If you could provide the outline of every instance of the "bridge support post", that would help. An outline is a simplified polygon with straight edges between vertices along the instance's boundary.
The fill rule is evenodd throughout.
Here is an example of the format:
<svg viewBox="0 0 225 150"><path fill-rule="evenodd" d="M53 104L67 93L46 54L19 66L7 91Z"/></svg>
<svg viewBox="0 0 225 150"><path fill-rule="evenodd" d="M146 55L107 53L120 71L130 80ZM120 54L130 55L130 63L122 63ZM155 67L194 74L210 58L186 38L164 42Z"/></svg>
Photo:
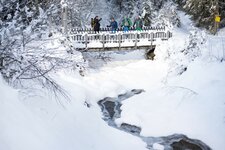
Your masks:
<svg viewBox="0 0 225 150"><path fill-rule="evenodd" d="M103 50L105 49L105 33L104 35L103 33L102 38Z"/></svg>
<svg viewBox="0 0 225 150"><path fill-rule="evenodd" d="M67 4L65 1L62 5L62 23L63 31L62 29L63 34L67 34L67 29L68 31L67 24L67 10L68 12L67 8Z"/></svg>
<svg viewBox="0 0 225 150"><path fill-rule="evenodd" d="M170 33L171 32L167 31L167 41L170 37Z"/></svg>
<svg viewBox="0 0 225 150"><path fill-rule="evenodd" d="M121 43L122 39L121 34L120 32L118 35L119 48L120 51L121 49Z"/></svg>
<svg viewBox="0 0 225 150"><path fill-rule="evenodd" d="M85 49L87 49L88 40L88 36L86 32L85 34L85 38L84 36L85 40Z"/></svg>
<svg viewBox="0 0 225 150"><path fill-rule="evenodd" d="M150 37L151 45L152 46L154 38L154 33L150 33Z"/></svg>
<svg viewBox="0 0 225 150"><path fill-rule="evenodd" d="M135 49L137 49L137 41L138 33L136 31L135 36Z"/></svg>

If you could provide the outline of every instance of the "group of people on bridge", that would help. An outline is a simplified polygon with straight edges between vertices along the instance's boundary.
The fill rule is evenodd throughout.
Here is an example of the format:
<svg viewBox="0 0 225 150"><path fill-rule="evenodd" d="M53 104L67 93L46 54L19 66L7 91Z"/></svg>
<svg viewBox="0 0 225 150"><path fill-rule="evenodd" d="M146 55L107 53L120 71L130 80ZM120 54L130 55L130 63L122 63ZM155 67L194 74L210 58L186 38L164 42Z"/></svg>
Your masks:
<svg viewBox="0 0 225 150"><path fill-rule="evenodd" d="M137 16L134 21L134 22L133 24L130 18L126 16L127 17L124 17L121 23L121 26L124 32L128 31L132 28L136 30L141 31L143 27L143 22L141 18L142 17ZM91 25L92 29L96 32L99 32L100 30L100 21L103 19L98 17L100 16L96 16L95 18L91 18ZM107 25L108 28L111 28L111 31L114 32L118 30L119 29L117 21L113 18L111 18L110 25Z"/></svg>

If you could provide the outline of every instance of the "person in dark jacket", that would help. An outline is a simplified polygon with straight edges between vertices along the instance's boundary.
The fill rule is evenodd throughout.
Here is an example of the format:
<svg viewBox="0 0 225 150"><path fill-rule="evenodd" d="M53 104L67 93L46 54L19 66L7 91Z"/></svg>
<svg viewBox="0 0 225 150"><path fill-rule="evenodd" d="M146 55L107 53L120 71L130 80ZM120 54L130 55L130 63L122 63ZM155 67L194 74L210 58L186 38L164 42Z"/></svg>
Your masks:
<svg viewBox="0 0 225 150"><path fill-rule="evenodd" d="M143 22L141 18L138 16L137 17L134 22L134 25L133 26L136 30L141 31L143 26Z"/></svg>
<svg viewBox="0 0 225 150"><path fill-rule="evenodd" d="M117 20L116 22L114 18L111 18L110 26L109 24L107 27L111 27L111 30L114 32L117 30L118 26Z"/></svg>
<svg viewBox="0 0 225 150"><path fill-rule="evenodd" d="M100 20L98 16L97 15L94 19L94 31L99 32L100 30L100 22L102 19L101 17Z"/></svg>

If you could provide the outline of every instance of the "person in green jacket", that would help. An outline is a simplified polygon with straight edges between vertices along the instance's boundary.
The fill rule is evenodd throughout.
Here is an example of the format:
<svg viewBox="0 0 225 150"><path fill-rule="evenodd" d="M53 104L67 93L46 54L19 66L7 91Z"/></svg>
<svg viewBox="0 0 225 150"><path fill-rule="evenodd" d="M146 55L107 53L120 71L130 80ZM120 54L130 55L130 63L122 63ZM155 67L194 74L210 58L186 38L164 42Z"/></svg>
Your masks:
<svg viewBox="0 0 225 150"><path fill-rule="evenodd" d="M131 19L126 16L125 16L123 20L122 19L122 23L123 31L129 31L130 27L132 27L132 24Z"/></svg>
<svg viewBox="0 0 225 150"><path fill-rule="evenodd" d="M141 18L138 16L137 16L134 22L133 28L134 27L137 31L141 31L143 26L143 22Z"/></svg>

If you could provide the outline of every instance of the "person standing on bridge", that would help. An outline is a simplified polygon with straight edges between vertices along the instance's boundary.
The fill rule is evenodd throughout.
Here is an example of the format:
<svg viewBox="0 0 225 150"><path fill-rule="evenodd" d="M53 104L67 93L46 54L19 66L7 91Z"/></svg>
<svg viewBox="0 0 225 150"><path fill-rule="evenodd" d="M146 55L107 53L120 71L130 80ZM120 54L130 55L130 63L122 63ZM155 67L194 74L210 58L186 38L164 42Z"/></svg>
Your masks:
<svg viewBox="0 0 225 150"><path fill-rule="evenodd" d="M126 15L122 21L122 23L121 27L123 27L123 31L128 32L126 31L130 31L129 30L132 25L132 21L131 23L130 17L129 19Z"/></svg>
<svg viewBox="0 0 225 150"><path fill-rule="evenodd" d="M95 32L99 32L100 30L100 22L102 19L101 17L100 20L98 16L97 15L94 19L94 30Z"/></svg>
<svg viewBox="0 0 225 150"><path fill-rule="evenodd" d="M117 20L116 22L114 18L111 18L111 20L110 25L107 25L107 27L111 27L111 31L114 32L117 30L118 26Z"/></svg>
<svg viewBox="0 0 225 150"><path fill-rule="evenodd" d="M137 31L141 31L143 26L143 22L141 18L138 16L137 16L134 22L133 26Z"/></svg>

